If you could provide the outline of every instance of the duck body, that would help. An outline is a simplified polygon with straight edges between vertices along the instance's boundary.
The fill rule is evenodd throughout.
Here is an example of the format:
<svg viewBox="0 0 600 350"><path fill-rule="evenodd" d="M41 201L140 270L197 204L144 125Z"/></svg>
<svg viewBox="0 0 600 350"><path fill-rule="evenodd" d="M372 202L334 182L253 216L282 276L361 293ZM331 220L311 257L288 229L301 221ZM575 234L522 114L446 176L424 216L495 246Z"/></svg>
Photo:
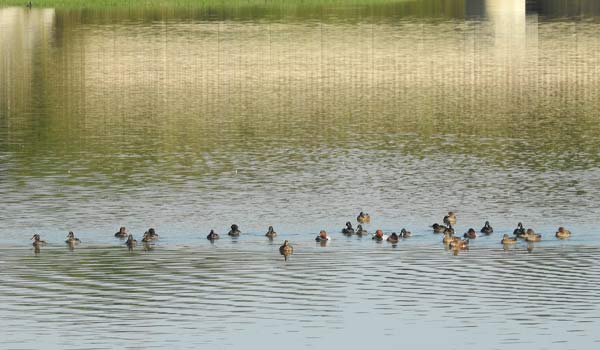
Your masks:
<svg viewBox="0 0 600 350"><path fill-rule="evenodd" d="M137 240L135 240L131 234L129 234L127 239L125 243L126 246L131 250L136 246L137 242Z"/></svg>
<svg viewBox="0 0 600 350"><path fill-rule="evenodd" d="M67 237L65 241L65 243L69 244L70 245L76 245L82 242L76 237L75 236L73 232L69 232Z"/></svg>
<svg viewBox="0 0 600 350"><path fill-rule="evenodd" d="M412 236L412 232L408 231L404 228L402 228L399 236L404 239Z"/></svg>
<svg viewBox="0 0 600 350"><path fill-rule="evenodd" d="M157 240L159 236L158 235L153 228L150 228L149 230L145 232L143 238L142 237L142 242L146 243L151 242Z"/></svg>
<svg viewBox="0 0 600 350"><path fill-rule="evenodd" d="M448 215L444 216L443 220L444 224L448 226L455 225L456 223L456 216L454 212L448 212Z"/></svg>
<svg viewBox="0 0 600 350"><path fill-rule="evenodd" d="M36 248L47 245L47 242L42 240L41 241L41 236L38 234L34 234L31 239L33 241L32 245Z"/></svg>
<svg viewBox="0 0 600 350"><path fill-rule="evenodd" d="M398 243L400 238L400 236L394 232L388 237L387 236L387 241L391 243Z"/></svg>
<svg viewBox="0 0 600 350"><path fill-rule="evenodd" d="M213 231L215 230L211 230L209 234L208 234L206 238L209 240L214 241L214 240L218 240L220 238L218 234Z"/></svg>
<svg viewBox="0 0 600 350"><path fill-rule="evenodd" d="M357 217L357 222L362 223L369 223L370 221L370 215L366 213L360 212L358 216Z"/></svg>
<svg viewBox="0 0 600 350"><path fill-rule="evenodd" d="M272 226L269 226L267 233L265 235L266 237L273 238L277 236L277 234L274 230Z"/></svg>
<svg viewBox="0 0 600 350"><path fill-rule="evenodd" d="M463 236L464 238L473 239L477 238L477 234L473 228L470 228Z"/></svg>
<svg viewBox="0 0 600 350"><path fill-rule="evenodd" d="M515 237L510 237L508 234L504 234L504 235L501 241L501 244L507 245L508 244L514 244L517 242L517 238Z"/></svg>
<svg viewBox="0 0 600 350"><path fill-rule="evenodd" d="M565 239L570 237L571 236L571 232L563 227L559 227L557 232L555 233L555 237L559 239Z"/></svg>
<svg viewBox="0 0 600 350"><path fill-rule="evenodd" d="M346 225L347 226L343 228L341 232L344 234L349 235L351 235L355 233L355 231L350 222L347 222Z"/></svg>
<svg viewBox="0 0 600 350"><path fill-rule="evenodd" d="M128 233L125 227L120 227L118 232L117 232L113 235L118 238L126 238L128 235Z"/></svg>
<svg viewBox="0 0 600 350"><path fill-rule="evenodd" d="M436 233L444 233L447 229L447 227L443 225L437 224L439 223L434 223L431 227L433 228L433 232Z"/></svg>
<svg viewBox="0 0 600 350"><path fill-rule="evenodd" d="M368 233L368 231L363 228L361 224L360 224L356 226L358 227L357 228L355 232L356 234L361 236L369 234Z"/></svg>
<svg viewBox="0 0 600 350"><path fill-rule="evenodd" d="M482 233L488 235L492 233L493 233L493 229L489 223L489 221L486 221L483 227L481 228L480 233Z"/></svg>
<svg viewBox="0 0 600 350"><path fill-rule="evenodd" d="M536 233L533 229L529 228L526 232L525 235L522 235L522 239L523 238L528 242L536 242L541 241L542 237L541 235Z"/></svg>
<svg viewBox="0 0 600 350"><path fill-rule="evenodd" d="M280 246L279 250L281 255L291 255L293 252L293 248L286 239L283 244L283 245Z"/></svg>
<svg viewBox="0 0 600 350"><path fill-rule="evenodd" d="M464 239L462 240L458 239L450 242L449 247L455 249L468 249L469 243L469 239Z"/></svg>
<svg viewBox="0 0 600 350"><path fill-rule="evenodd" d="M240 236L241 232L239 229L238 225L234 224L230 226L232 227L228 233L229 236L236 237Z"/></svg>
<svg viewBox="0 0 600 350"><path fill-rule="evenodd" d="M520 222L519 222L516 229L513 232L513 234L519 238L524 238L525 234L526 236L526 231L524 228L522 223Z"/></svg>

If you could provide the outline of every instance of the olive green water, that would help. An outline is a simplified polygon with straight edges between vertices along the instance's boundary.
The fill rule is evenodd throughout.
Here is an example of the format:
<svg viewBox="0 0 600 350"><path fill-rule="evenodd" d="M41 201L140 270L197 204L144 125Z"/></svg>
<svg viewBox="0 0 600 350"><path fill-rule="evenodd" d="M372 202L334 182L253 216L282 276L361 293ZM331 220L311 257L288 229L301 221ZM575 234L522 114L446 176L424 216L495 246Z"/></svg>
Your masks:
<svg viewBox="0 0 600 350"><path fill-rule="evenodd" d="M600 182L600 13L594 1L541 1L528 12L524 0L453 1L431 0L340 4L201 6L68 9L0 7L0 327L5 348L177 348L304 347L391 348L412 345L455 348L592 349L598 345L600 282L598 227ZM490 220L496 233L472 241L470 251L453 256L427 228L450 210L457 211L459 233ZM369 231L411 229L413 236L394 247L337 233L363 209L373 215ZM149 227L155 227L162 237L153 249L128 251L111 234L124 225L138 238ZM497 242L520 221L544 234L543 242L504 250ZM204 238L211 228L224 235L231 223L239 223L244 234L237 241L224 237L212 245ZM285 238L295 245L295 254L285 263L276 250ZM67 231L74 230L84 243L71 252L62 243ZM29 247L34 232L51 243L37 254ZM568 226L575 234L567 242L553 239L557 226ZM334 238L325 246L315 245L313 236L324 227ZM273 243L263 237L269 224L280 233Z"/></svg>

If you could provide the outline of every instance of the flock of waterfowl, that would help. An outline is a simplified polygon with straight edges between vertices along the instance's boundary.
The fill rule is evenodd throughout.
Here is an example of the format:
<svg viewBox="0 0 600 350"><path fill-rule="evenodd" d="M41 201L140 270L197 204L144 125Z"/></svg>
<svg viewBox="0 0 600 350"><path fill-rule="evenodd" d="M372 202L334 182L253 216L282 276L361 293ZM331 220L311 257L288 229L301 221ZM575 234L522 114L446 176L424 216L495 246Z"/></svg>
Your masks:
<svg viewBox="0 0 600 350"><path fill-rule="evenodd" d="M456 214L450 211L443 219L443 224L434 223L431 227L435 234L443 234L442 242L446 247L456 250L463 250L468 249L470 240L477 238L478 234L472 227L461 237L455 235L455 231L453 227L456 223ZM525 229L523 224L519 222L513 232L513 236L504 233L500 243L506 246L514 244L520 239L529 242L539 242L543 238L531 228ZM340 231L345 235L357 235L361 236L368 235L368 231L363 228L362 224L370 223L370 215L362 212L357 217L358 224L355 230L351 222L346 222L345 227ZM400 233L392 232L389 236L379 229L371 235L374 241L386 241L396 245L400 240L411 237L412 233L403 228ZM125 244L129 250L133 250L137 243L132 234L128 233L126 227L120 227L119 231L113 235L118 238L126 239ZM154 228L150 228L144 233L141 241L146 244L156 241L159 237ZM81 242L73 232L69 232L65 242L72 249ZM286 239L284 243L280 248L280 252L286 258L293 253L293 248ZM47 244L38 233L32 236L33 245L36 250ZM559 239L565 239L571 237L571 232L560 226L554 236ZM332 239L325 230L321 230L315 241L324 243ZM494 231L488 220L478 233L486 235L491 235ZM237 237L242 234L237 224L232 224L227 235ZM278 235L270 225L265 236L272 240ZM221 237L212 229L206 238L213 242Z"/></svg>

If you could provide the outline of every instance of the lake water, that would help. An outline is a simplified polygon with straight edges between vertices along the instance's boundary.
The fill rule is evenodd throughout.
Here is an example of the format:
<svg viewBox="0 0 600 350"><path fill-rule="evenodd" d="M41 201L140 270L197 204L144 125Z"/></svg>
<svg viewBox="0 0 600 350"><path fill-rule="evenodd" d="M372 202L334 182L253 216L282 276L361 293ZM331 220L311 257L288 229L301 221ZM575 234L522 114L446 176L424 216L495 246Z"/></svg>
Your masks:
<svg viewBox="0 0 600 350"><path fill-rule="evenodd" d="M237 4L232 6L77 10L0 7L0 349L182 348L365 348L393 349L411 345L426 348L596 349L600 344L600 228L600 5L594 1L539 1L526 7L524 0L420 1L286 5ZM428 228L450 210L457 212L459 234L490 219L496 233L472 241L470 249L454 256ZM360 210L372 214L368 230L398 231L405 226L414 235L395 246L339 233L345 221L353 221ZM518 221L543 233L544 240L532 246L522 243L506 250L498 243L503 233L511 233ZM124 225L138 238L151 226L162 236L157 244L129 251L113 234ZM71 252L62 241L71 229L84 242ZM278 246L287 238L296 249L287 262L279 255ZM37 232L50 244L35 253L28 238ZM553 238L558 225L571 229L573 237L563 242ZM240 225L243 235L235 240L225 235L232 222ZM334 238L324 246L313 241L321 228ZM280 234L272 243L263 236L269 224ZM223 236L213 244L204 239L212 228Z"/></svg>

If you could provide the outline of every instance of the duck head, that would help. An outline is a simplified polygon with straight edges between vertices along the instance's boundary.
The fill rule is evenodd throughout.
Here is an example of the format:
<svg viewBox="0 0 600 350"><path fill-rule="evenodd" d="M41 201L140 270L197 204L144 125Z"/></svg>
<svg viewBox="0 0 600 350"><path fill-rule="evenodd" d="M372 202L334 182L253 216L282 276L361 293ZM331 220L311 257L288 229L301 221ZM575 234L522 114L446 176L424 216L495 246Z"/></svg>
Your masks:
<svg viewBox="0 0 600 350"><path fill-rule="evenodd" d="M352 227L352 226L351 222L346 222L346 228L351 229Z"/></svg>
<svg viewBox="0 0 600 350"><path fill-rule="evenodd" d="M154 228L150 228L147 233L152 236L156 235L155 229Z"/></svg>
<svg viewBox="0 0 600 350"><path fill-rule="evenodd" d="M234 231L238 231L239 229L238 225L234 224L231 225L231 230Z"/></svg>
<svg viewBox="0 0 600 350"><path fill-rule="evenodd" d="M274 230L272 226L269 226L268 231L270 233L274 232Z"/></svg>
<svg viewBox="0 0 600 350"><path fill-rule="evenodd" d="M321 230L319 234L320 238L325 239L327 238L327 234L325 230Z"/></svg>
<svg viewBox="0 0 600 350"><path fill-rule="evenodd" d="M377 229L379 230L376 230L375 234L376 236L381 238L382 236L383 238L383 231L381 229Z"/></svg>

